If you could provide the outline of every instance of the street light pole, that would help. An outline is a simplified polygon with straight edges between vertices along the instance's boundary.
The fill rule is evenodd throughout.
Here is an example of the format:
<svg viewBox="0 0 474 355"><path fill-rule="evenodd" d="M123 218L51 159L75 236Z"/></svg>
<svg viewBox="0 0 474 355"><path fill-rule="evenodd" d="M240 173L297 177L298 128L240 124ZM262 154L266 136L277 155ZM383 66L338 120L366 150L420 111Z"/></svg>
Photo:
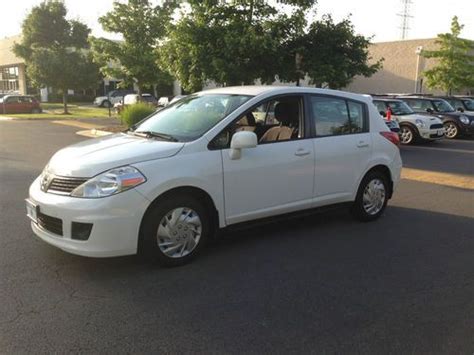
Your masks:
<svg viewBox="0 0 474 355"><path fill-rule="evenodd" d="M420 55L423 49L423 47L422 46L418 46L415 52L417 56L416 64L415 79L415 93L418 93L418 87L419 69Z"/></svg>

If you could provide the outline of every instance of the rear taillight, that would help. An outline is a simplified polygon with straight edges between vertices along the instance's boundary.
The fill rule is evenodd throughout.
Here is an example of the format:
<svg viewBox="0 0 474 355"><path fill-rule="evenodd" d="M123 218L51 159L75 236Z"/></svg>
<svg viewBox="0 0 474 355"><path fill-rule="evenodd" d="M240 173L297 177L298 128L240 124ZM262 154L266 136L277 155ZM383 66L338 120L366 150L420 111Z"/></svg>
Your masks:
<svg viewBox="0 0 474 355"><path fill-rule="evenodd" d="M400 141L399 136L397 133L390 131L384 131L379 133L388 140L394 144L398 147L400 146Z"/></svg>

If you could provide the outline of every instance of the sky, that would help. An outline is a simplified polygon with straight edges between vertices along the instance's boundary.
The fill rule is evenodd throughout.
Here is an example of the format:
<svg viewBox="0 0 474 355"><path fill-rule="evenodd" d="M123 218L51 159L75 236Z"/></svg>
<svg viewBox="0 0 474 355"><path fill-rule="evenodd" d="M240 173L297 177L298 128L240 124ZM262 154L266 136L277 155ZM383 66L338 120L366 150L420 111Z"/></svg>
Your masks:
<svg viewBox="0 0 474 355"><path fill-rule="evenodd" d="M339 21L350 15L356 32L365 36L373 36L372 41L376 42L393 41L401 39L401 18L396 14L402 12L403 5L401 0L352 0L319 0L316 9L316 18L320 18L324 14L331 14L334 20ZM406 39L433 38L439 33L449 32L452 17L457 15L461 24L465 26L460 36L474 40L474 2L470 0L452 0L448 1L426 0L411 0L410 13L413 17L409 21L409 29ZM68 17L81 20L91 28L94 36L102 36L117 39L117 35L105 33L96 19L112 9L113 0L64 0L68 10ZM21 24L24 18L34 5L38 4L43 0L0 0L0 39L21 33Z"/></svg>

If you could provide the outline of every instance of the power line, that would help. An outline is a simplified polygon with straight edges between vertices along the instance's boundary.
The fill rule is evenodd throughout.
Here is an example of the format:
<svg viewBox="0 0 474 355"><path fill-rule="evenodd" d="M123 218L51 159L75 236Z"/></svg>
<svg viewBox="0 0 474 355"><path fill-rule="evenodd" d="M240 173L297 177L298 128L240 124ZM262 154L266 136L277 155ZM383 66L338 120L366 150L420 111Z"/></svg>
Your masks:
<svg viewBox="0 0 474 355"><path fill-rule="evenodd" d="M400 16L402 21L401 24L400 28L401 32L401 38L402 40L406 39L408 32L409 28L410 30L409 23L409 19L414 17L410 15L410 7L413 3L412 0L401 0L403 7L403 8L402 12L397 14L397 16Z"/></svg>

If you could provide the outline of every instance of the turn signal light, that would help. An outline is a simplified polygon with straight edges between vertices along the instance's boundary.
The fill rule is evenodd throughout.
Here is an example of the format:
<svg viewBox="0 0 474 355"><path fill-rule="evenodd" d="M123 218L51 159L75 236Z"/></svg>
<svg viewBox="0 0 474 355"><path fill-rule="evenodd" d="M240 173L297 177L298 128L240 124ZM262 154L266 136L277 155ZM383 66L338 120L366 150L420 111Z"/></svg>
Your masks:
<svg viewBox="0 0 474 355"><path fill-rule="evenodd" d="M399 136L397 133L390 131L384 131L379 133L388 140L394 144L398 147L400 146L400 141Z"/></svg>

